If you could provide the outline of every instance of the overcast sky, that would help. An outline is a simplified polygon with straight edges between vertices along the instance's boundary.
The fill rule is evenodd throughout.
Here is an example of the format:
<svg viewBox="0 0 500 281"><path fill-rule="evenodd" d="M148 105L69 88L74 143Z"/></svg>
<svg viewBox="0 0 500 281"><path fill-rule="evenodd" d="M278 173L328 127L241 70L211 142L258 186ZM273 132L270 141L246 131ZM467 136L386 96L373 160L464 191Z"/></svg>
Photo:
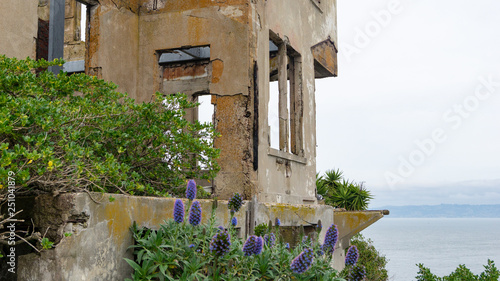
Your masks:
<svg viewBox="0 0 500 281"><path fill-rule="evenodd" d="M466 1L462 0L338 0L339 77L316 80L317 129L317 170L323 172L328 169L340 168L348 179L364 183L375 195L371 208L389 205L455 203L460 204L500 204L500 2L493 0Z"/></svg>

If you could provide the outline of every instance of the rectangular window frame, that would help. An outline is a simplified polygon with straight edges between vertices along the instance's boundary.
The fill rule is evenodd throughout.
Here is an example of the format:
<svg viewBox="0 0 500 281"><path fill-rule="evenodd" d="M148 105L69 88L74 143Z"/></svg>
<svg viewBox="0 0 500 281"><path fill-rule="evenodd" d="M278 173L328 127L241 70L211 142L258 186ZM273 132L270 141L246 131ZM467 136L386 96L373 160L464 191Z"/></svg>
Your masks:
<svg viewBox="0 0 500 281"><path fill-rule="evenodd" d="M278 100L279 138L279 149L269 147L268 154L279 158L283 158L305 164L303 141L303 106L302 77L302 57L287 41L280 38L270 30L269 59L277 55ZM276 75L270 65L269 82L271 84L271 77Z"/></svg>

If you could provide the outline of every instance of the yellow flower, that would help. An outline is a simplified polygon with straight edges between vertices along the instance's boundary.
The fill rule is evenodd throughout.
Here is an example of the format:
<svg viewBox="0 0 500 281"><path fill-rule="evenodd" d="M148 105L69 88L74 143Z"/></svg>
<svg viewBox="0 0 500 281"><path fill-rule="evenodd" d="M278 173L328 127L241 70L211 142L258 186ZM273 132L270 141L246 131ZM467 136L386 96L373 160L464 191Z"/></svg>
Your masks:
<svg viewBox="0 0 500 281"><path fill-rule="evenodd" d="M32 160L30 160L26 163L29 164L30 164L34 161Z"/></svg>
<svg viewBox="0 0 500 281"><path fill-rule="evenodd" d="M54 169L53 163L54 162L50 161L48 163L48 170L51 171Z"/></svg>

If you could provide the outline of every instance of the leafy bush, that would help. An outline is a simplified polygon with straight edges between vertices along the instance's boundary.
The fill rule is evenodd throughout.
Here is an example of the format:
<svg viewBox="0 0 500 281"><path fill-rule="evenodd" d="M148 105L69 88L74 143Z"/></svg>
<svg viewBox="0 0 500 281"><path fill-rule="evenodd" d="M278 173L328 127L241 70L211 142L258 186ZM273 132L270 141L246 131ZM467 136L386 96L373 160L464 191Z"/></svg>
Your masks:
<svg viewBox="0 0 500 281"><path fill-rule="evenodd" d="M14 171L16 179L16 186L39 191L72 191L87 190L109 192L120 192L138 195L157 195L180 194L184 190L177 189L188 178L212 178L219 168L215 160L220 152L211 145L216 134L210 124L191 123L182 118L186 109L198 106L188 101L186 95L180 94L163 96L156 92L151 102L137 104L125 94L115 91L117 85L83 74L68 75L62 72L56 75L46 71L36 73L34 69L44 69L51 65L62 64L61 60L49 63L43 60L35 61L30 59L20 60L0 56L0 182L6 182L8 171ZM202 171L201 167L207 167L209 171Z"/></svg>
<svg viewBox="0 0 500 281"><path fill-rule="evenodd" d="M351 244L357 247L359 252L359 256L357 264L362 265L366 268L366 281L383 281L388 280L388 273L386 268L387 262L387 258L379 253L373 245L373 241L364 237L363 235L358 233L351 240Z"/></svg>
<svg viewBox="0 0 500 281"><path fill-rule="evenodd" d="M473 274L465 265L461 265L453 272L449 276L439 277L431 273L430 269L426 268L423 264L418 264L419 270L416 277L416 280L421 281L475 281L473 280L482 281L498 281L500 276L500 271L496 267L492 260L488 260L487 265L484 265L485 271L478 275Z"/></svg>
<svg viewBox="0 0 500 281"><path fill-rule="evenodd" d="M364 187L363 183L355 183L344 179L342 171L338 170L327 170L323 176L316 175L316 181L317 193L325 199L325 204L351 211L358 210L365 210L368 208L369 200L373 198L368 190Z"/></svg>
<svg viewBox="0 0 500 281"><path fill-rule="evenodd" d="M130 247L134 248L135 260L125 259L134 269L132 280L284 280L345 280L338 277L338 272L330 267L332 255L325 255L318 242L307 239L292 249L271 234L272 229L261 229L268 234L267 240L253 235L245 242L238 238L234 227L230 222L225 230L223 227L215 227L215 209L212 209L212 215L208 224L201 224L194 226L185 222L178 223L172 219L167 220L158 230L140 229L134 224L132 231L137 244Z"/></svg>

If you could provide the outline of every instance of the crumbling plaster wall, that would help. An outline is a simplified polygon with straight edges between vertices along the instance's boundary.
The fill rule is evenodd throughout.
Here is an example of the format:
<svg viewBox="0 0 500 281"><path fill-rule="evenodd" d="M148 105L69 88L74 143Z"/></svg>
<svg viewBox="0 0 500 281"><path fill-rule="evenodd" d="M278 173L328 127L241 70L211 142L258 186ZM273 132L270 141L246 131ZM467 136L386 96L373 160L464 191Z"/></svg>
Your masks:
<svg viewBox="0 0 500 281"><path fill-rule="evenodd" d="M139 20L137 12L137 5L130 1L119 6L118 4L126 1L116 1L117 3L107 0L103 0L99 5L90 5L90 30L87 43L86 62L86 73L113 82L119 86L117 90L122 92L126 92L133 98L138 98L137 93L139 57Z"/></svg>
<svg viewBox="0 0 500 281"><path fill-rule="evenodd" d="M249 0L236 0L217 3L196 0L198 1L158 1L154 10L151 1L145 1L140 9L139 26L140 41L139 48L139 82L137 98L139 101L148 100L151 94L159 90L169 95L178 89L169 89L169 84L161 86L162 79L158 59L158 51L189 46L210 46L210 79L208 87L215 109L215 125L221 136L216 139L215 146L221 149L219 161L221 171L214 180L214 194L220 198L227 199L235 192L240 192L250 199L255 193L256 172L252 168L252 141L253 110L250 89L252 84L251 75L253 69L249 55L250 50L249 36L250 32L249 19Z"/></svg>
<svg viewBox="0 0 500 281"><path fill-rule="evenodd" d="M163 0L112 1L105 0L91 9L91 29L87 55L87 72L119 84L119 90L126 91L139 102L148 101L156 90L168 94L177 91L176 86L169 90L169 84L163 85L163 71L157 60L161 51L189 46L210 46L210 57L208 90L215 106L214 124L221 135L215 142L216 147L221 148L221 171L214 181L214 192L220 198L228 198L234 192L244 193L247 199L258 194L259 201L300 204L316 202L315 193L316 154L315 85L314 61L311 47L325 40L332 40L336 45L336 0L314 1L268 1L234 0L215 3L209 0L189 0L185 1ZM303 103L302 130L303 151L298 156L287 153L269 153L269 126L267 118L269 98L269 30L271 30L300 54L302 63L302 80L300 85Z"/></svg>
<svg viewBox="0 0 500 281"><path fill-rule="evenodd" d="M9 57L15 57L20 59L24 59L27 57L36 58L36 40L38 28L38 18L37 13L38 5L38 1L1 0L0 17L0 54L4 54Z"/></svg>
<svg viewBox="0 0 500 281"><path fill-rule="evenodd" d="M315 94L314 60L311 50L312 46L329 38L337 45L336 18L336 0L323 0L318 5L315 0L305 1L252 1L252 33L255 43L252 51L259 67L258 83L259 93L259 141L258 181L259 191L259 200L265 202L279 202L299 204L316 202L315 193L316 153L316 117ZM282 40L286 40L291 47L299 53L302 59L302 72L303 126L303 163L293 156L277 157L269 154L269 143L270 133L267 116L269 101L269 63L267 59L269 52L269 30L278 35Z"/></svg>

